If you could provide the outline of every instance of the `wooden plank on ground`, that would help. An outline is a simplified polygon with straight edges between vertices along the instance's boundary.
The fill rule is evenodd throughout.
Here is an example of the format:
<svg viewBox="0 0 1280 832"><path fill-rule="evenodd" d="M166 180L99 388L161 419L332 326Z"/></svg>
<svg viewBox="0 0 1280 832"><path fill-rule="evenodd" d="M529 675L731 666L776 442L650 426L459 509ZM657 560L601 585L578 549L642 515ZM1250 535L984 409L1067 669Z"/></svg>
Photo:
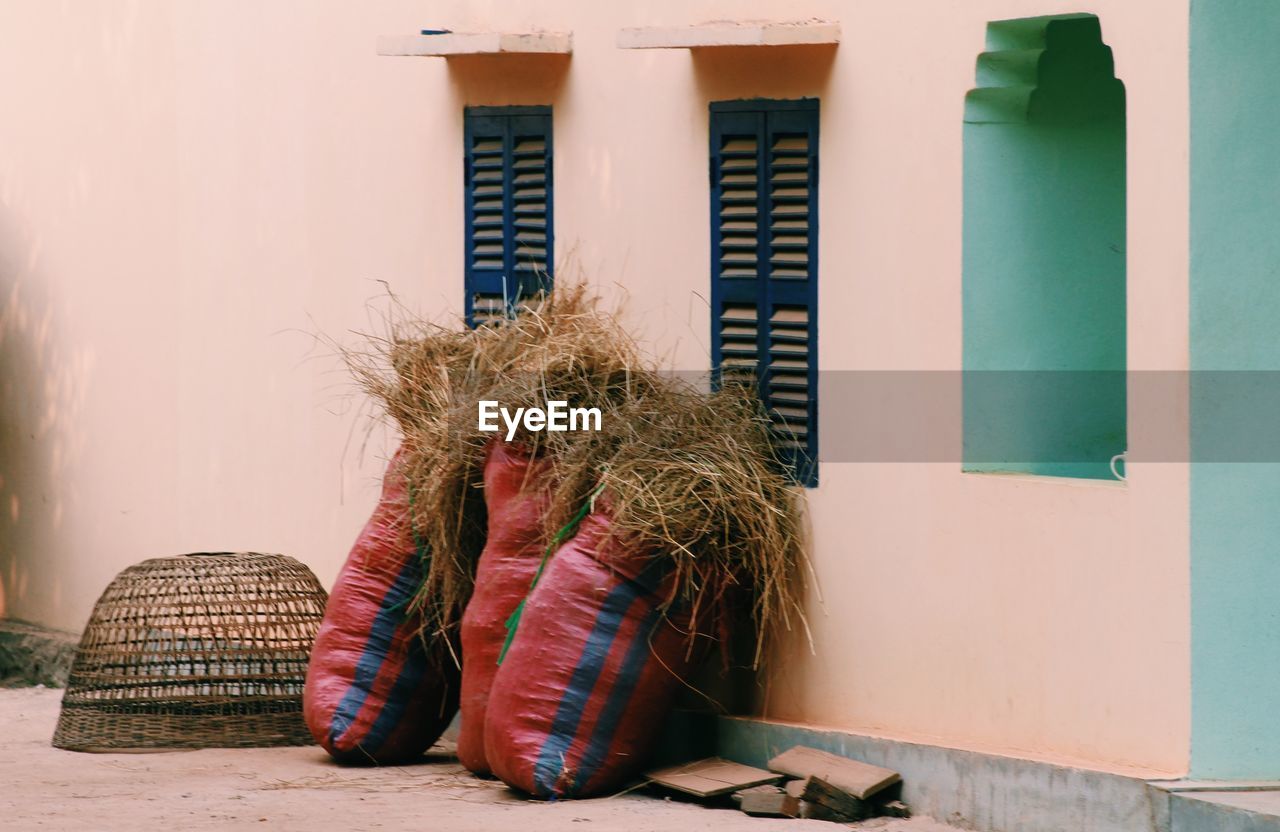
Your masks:
<svg viewBox="0 0 1280 832"><path fill-rule="evenodd" d="M900 775L894 771L803 746L796 746L770 760L768 766L771 770L797 778L816 777L856 798L864 800L902 779Z"/></svg>
<svg viewBox="0 0 1280 832"><path fill-rule="evenodd" d="M645 774L646 779L661 786L698 797L708 798L727 794L740 790L780 780L781 775L768 771L716 758L706 759L653 771Z"/></svg>

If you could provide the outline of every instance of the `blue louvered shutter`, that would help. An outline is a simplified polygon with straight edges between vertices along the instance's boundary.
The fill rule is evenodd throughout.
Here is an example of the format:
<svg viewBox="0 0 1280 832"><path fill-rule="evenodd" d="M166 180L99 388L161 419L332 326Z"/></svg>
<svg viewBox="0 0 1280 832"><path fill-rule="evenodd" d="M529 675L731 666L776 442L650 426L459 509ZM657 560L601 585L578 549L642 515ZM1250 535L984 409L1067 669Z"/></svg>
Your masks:
<svg viewBox="0 0 1280 832"><path fill-rule="evenodd" d="M487 107L467 109L465 116L465 219L466 241L465 308L469 326L493 322L515 314L524 299L551 290L553 263L552 137L549 107Z"/></svg>
<svg viewBox="0 0 1280 832"><path fill-rule="evenodd" d="M818 101L782 101L726 102L711 105L712 359L717 384L739 382L756 386L769 414L778 451L800 484L816 486L818 449L817 309Z"/></svg>

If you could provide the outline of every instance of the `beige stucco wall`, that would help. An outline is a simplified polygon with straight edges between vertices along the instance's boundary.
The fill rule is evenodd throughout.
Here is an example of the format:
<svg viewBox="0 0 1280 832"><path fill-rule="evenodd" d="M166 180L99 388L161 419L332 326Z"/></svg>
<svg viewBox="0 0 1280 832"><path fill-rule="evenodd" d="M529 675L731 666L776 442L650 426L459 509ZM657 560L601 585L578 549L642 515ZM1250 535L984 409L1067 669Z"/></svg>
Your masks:
<svg viewBox="0 0 1280 832"><path fill-rule="evenodd" d="M330 348L315 341L316 332L338 337L371 324L365 306L387 280L412 304L438 305L457 292L450 280L433 281L433 194L457 183L455 136L432 129L439 117L424 106L421 81L373 53L377 33L416 25L421 3L261 2L0 2L0 112L0 487L0 613L66 628L81 627L97 594L118 569L145 557L196 550L245 548L296 554L330 582L372 503L384 438L375 435L363 457L359 405Z"/></svg>
<svg viewBox="0 0 1280 832"><path fill-rule="evenodd" d="M373 499L377 457L390 440L377 431L362 456L360 408L329 349L310 337L369 326L366 304L385 279L411 305L433 314L461 303L461 109L464 104L552 103L555 109L557 245L594 281L628 295L631 321L686 368L704 368L708 352L707 101L727 98L822 96L821 366L823 370L960 368L961 111L987 20L1083 9L1051 0L868 2L568 2L177 2L51 3L35 0L0 4L0 72L30 83L0 87L6 126L0 141L0 420L0 609L5 614L76 628L109 575L143 556L196 549L251 548L295 553L330 581ZM815 565L826 600L810 607L816 654L797 643L769 686L769 715L966 747L1173 774L1186 769L1188 738L1187 474L1183 464L1133 465L1128 486L960 474L959 465L826 465L811 499ZM1129 356L1133 369L1186 369L1187 3L1094 1L1129 93ZM804 53L622 51L613 47L618 27L726 18L812 15L843 23L841 47ZM572 29L573 60L376 58L374 37L427 27ZM1133 409L1132 441L1170 414Z"/></svg>

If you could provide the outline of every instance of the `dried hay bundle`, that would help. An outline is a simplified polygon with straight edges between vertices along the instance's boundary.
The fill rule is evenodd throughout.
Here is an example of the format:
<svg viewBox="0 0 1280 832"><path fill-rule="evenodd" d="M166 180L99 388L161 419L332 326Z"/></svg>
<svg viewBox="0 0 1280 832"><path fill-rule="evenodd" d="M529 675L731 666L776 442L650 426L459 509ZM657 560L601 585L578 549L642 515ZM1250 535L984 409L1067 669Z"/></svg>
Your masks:
<svg viewBox="0 0 1280 832"><path fill-rule="evenodd" d="M618 542L667 559L674 581L666 604L689 604L694 622L714 622L732 614L728 596L736 590L749 597L756 638L755 661L757 665L776 631L805 625L801 599L803 577L808 568L798 504L801 498L781 467L770 440L769 421L753 394L734 384L709 394L669 380L665 385L627 403L602 430L572 448L558 462L559 483L553 497L548 527L557 529L599 488L612 518L612 534Z"/></svg>
<svg viewBox="0 0 1280 832"><path fill-rule="evenodd" d="M461 441L459 404L482 378L478 373L481 339L470 333L432 324L404 320L392 322L390 338L372 339L373 349L366 352L346 352L347 363L366 392L382 406L401 428L402 468L409 486L409 501L415 532L423 545L418 548L426 554L423 590L416 595L412 607L423 612L424 627L443 630L452 626L469 594L468 562L473 562L484 544L486 516L478 475L482 463L475 448Z"/></svg>
<svg viewBox="0 0 1280 832"><path fill-rule="evenodd" d="M369 351L345 354L361 386L400 424L416 528L431 553L424 582L414 601L429 627L443 631L456 625L471 592L476 563L484 546L486 522L482 480L486 446L497 434L479 431L477 402L491 399L506 408L543 407L552 399L601 410L601 432L520 432L519 441L552 458L555 484L547 530L548 542L600 487L607 496L616 538L668 560L676 581L668 605L678 602L723 616L728 596L738 590L750 596L758 662L772 633L805 624L800 599L806 562L796 491L775 457L766 418L754 396L734 385L711 395L664 375L584 284L560 285L552 295L527 302L520 315L499 325L460 330L401 317Z"/></svg>
<svg viewBox="0 0 1280 832"><path fill-rule="evenodd" d="M659 387L657 373L613 315L601 309L598 297L581 284L560 287L548 297L528 301L518 317L495 326L461 330L406 320L393 322L389 339L375 340L373 351L347 353L348 363L367 393L380 402L401 428L416 528L433 554L413 606L423 611L430 626L446 629L455 625L470 594L476 562L484 545L486 518L482 489L485 447L496 435L478 430L477 402L490 399L513 411L518 407L543 407L550 400L566 400L572 407L599 407L604 423L629 401ZM564 454L585 433L521 433L520 439L538 453Z"/></svg>

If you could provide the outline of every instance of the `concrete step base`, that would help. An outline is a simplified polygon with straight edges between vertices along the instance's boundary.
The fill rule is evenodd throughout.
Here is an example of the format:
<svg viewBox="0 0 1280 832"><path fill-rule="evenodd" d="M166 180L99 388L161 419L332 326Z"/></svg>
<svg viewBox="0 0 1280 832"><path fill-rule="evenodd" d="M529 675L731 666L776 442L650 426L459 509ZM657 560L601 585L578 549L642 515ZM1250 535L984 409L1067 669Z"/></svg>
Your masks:
<svg viewBox="0 0 1280 832"><path fill-rule="evenodd" d="M1175 783L1152 783L1152 788L1168 793L1169 807L1168 832L1202 832L1206 830L1217 832L1280 832L1280 782L1213 782L1179 781Z"/></svg>
<svg viewBox="0 0 1280 832"><path fill-rule="evenodd" d="M978 832L1254 832L1280 832L1280 782L1226 783L1156 780L1037 761L741 717L719 717L716 728L716 751L721 757L760 767L771 757L795 745L805 745L899 771L903 778L902 798L915 813Z"/></svg>

